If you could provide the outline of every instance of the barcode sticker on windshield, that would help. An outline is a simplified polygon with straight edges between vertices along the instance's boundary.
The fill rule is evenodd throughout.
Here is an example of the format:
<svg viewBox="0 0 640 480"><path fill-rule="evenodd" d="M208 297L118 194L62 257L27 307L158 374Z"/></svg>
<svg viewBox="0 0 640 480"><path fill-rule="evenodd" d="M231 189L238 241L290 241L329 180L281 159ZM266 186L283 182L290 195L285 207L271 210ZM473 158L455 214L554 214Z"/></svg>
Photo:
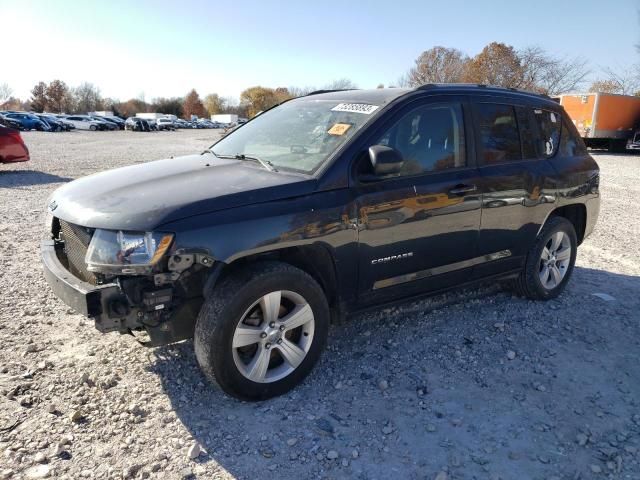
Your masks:
<svg viewBox="0 0 640 480"><path fill-rule="evenodd" d="M365 114L369 115L375 111L379 108L377 105L364 104L354 103L341 103L330 110L334 111Z"/></svg>

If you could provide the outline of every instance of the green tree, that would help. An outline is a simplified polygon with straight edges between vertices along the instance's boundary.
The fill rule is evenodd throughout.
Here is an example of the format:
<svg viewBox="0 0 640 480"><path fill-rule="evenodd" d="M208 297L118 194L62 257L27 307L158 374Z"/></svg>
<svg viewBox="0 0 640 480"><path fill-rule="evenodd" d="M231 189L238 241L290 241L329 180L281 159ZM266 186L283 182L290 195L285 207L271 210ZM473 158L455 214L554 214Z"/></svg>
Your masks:
<svg viewBox="0 0 640 480"><path fill-rule="evenodd" d="M154 99L154 101L151 105L151 110L154 111L167 114L172 114L178 117L182 117L183 113L183 99L178 97L166 98L161 98Z"/></svg>

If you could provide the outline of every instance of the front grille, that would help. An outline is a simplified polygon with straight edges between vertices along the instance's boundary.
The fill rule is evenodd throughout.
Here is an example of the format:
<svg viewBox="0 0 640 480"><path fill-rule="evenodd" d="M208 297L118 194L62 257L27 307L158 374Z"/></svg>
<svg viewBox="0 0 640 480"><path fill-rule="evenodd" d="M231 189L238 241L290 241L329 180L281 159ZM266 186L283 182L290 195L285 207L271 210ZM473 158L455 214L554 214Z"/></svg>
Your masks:
<svg viewBox="0 0 640 480"><path fill-rule="evenodd" d="M95 275L87 270L87 266L85 262L86 253L93 234L93 230L73 224L67 222L63 220L59 220L60 228L60 238L64 243L64 247L62 252L66 258L66 262L70 273L84 281L93 284L97 284L97 279Z"/></svg>

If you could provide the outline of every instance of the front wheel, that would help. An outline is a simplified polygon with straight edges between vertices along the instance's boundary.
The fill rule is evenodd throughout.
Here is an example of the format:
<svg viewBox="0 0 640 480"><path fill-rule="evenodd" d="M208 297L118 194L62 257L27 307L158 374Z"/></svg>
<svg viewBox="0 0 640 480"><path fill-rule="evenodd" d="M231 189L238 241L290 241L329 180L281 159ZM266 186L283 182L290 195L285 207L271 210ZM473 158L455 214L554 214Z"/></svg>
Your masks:
<svg viewBox="0 0 640 480"><path fill-rule="evenodd" d="M97 129L98 128L94 125L90 125L90 127L89 127L91 131L96 131Z"/></svg>
<svg viewBox="0 0 640 480"><path fill-rule="evenodd" d="M195 353L200 367L208 378L216 383L227 393L238 398L248 400L262 400L285 393L301 382L311 370L321 354L328 334L329 318L329 309L323 290L313 278L306 273L290 265L276 262L266 262L252 265L223 279L207 299L197 319L194 338Z"/></svg>
<svg viewBox="0 0 640 480"><path fill-rule="evenodd" d="M563 217L551 217L546 223L534 244L528 252L524 268L515 283L515 289L521 295L534 300L547 300L557 297L564 289L570 278L574 268L577 251L577 237L573 224Z"/></svg>

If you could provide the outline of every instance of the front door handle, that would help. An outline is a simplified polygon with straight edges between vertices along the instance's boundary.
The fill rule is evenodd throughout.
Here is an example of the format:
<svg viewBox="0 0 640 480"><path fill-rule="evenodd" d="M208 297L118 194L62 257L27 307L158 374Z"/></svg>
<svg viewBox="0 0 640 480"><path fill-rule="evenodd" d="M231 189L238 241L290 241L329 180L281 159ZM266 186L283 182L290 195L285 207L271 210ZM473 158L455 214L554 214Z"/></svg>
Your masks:
<svg viewBox="0 0 640 480"><path fill-rule="evenodd" d="M474 185L468 185L460 184L462 185L458 185L450 190L449 191L450 194L455 195L459 195L476 191L478 186Z"/></svg>

